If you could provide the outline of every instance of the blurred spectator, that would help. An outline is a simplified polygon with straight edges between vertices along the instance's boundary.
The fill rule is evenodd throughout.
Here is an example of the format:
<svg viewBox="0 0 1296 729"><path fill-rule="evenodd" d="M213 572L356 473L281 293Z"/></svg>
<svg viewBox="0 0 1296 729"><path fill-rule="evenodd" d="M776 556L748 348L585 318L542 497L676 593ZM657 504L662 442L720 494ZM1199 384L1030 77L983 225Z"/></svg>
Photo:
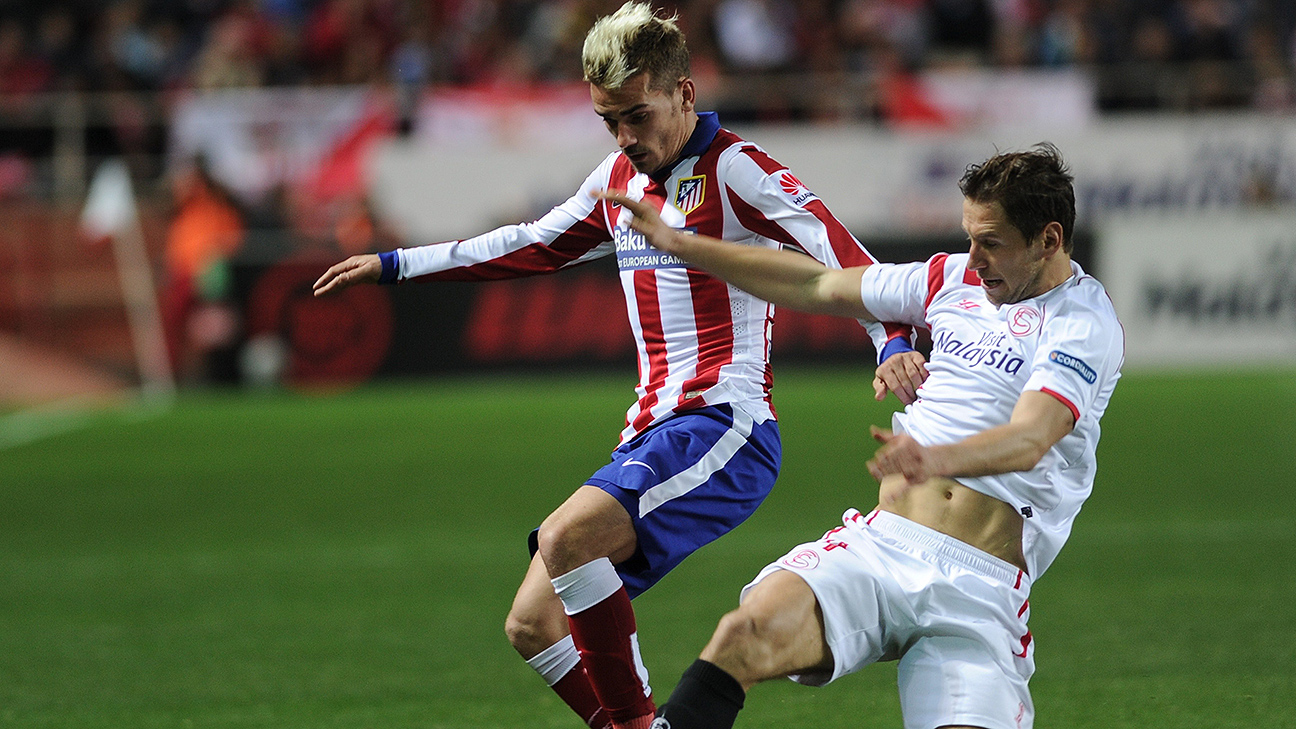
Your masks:
<svg viewBox="0 0 1296 729"><path fill-rule="evenodd" d="M1059 0L1050 10L1046 16L1040 29L1039 58L1042 64L1050 66L1062 66L1092 60L1094 56L1086 14L1087 4L1082 0Z"/></svg>
<svg viewBox="0 0 1296 729"><path fill-rule="evenodd" d="M358 193L339 201L338 211L334 228L334 237L341 255L346 256L388 250L400 244L401 239L378 218L368 197Z"/></svg>
<svg viewBox="0 0 1296 729"><path fill-rule="evenodd" d="M51 70L51 87L63 88L76 87L84 74L84 60L77 42L77 25L73 14L67 8L55 7L46 10L40 17L36 36L33 45L33 51Z"/></svg>
<svg viewBox="0 0 1296 729"><path fill-rule="evenodd" d="M781 3L774 0L722 0L714 11L716 36L726 67L735 71L761 71L782 70L788 68L796 57L797 46L792 31L795 24L794 6L789 3Z"/></svg>
<svg viewBox="0 0 1296 729"><path fill-rule="evenodd" d="M396 19L394 3L371 0L324 0L316 5L310 14L303 31L303 51L314 78L322 83L366 83L379 81L386 56L393 50L396 33Z"/></svg>
<svg viewBox="0 0 1296 729"><path fill-rule="evenodd" d="M919 68L929 49L923 0L847 0L840 19L841 37L848 54L848 68L857 71L867 71L890 66L890 62L882 60L884 55L896 54L894 59L907 69Z"/></svg>
<svg viewBox="0 0 1296 729"><path fill-rule="evenodd" d="M227 301L229 294L229 259L241 246L245 228L242 214L230 195L211 175L204 160L199 158L175 171L172 177L173 213L167 231L164 255L165 278L161 299L163 324L173 368L181 382L203 379L205 358L214 351L232 343L237 333L236 321Z"/></svg>
<svg viewBox="0 0 1296 729"><path fill-rule="evenodd" d="M1284 64L1277 32L1273 25L1263 22L1255 22L1251 28L1250 43L1251 54L1255 59L1256 77L1256 85L1251 104L1254 108L1264 111L1281 111L1291 109L1296 102L1296 88L1293 88L1293 75L1288 67Z"/></svg>
<svg viewBox="0 0 1296 729"><path fill-rule="evenodd" d="M1132 60L1155 63L1169 63L1174 53L1174 44L1170 27L1164 18L1149 14L1135 21L1130 56Z"/></svg>
<svg viewBox="0 0 1296 729"><path fill-rule="evenodd" d="M234 87L260 86L264 78L265 62L269 49L269 39L263 32L257 15L240 8L216 18L209 28L206 41L195 59L191 78L194 87L204 90Z"/></svg>
<svg viewBox="0 0 1296 729"><path fill-rule="evenodd" d="M1242 59L1242 40L1245 18L1241 4L1235 0L1177 0L1172 7L1170 14L1174 39L1175 59L1185 61L1232 61Z"/></svg>
<svg viewBox="0 0 1296 729"><path fill-rule="evenodd" d="M39 57L29 52L25 30L19 21L12 19L0 20L0 94L11 95L25 95L44 90L52 77L52 68Z"/></svg>
<svg viewBox="0 0 1296 729"><path fill-rule="evenodd" d="M0 94L27 94L59 87L98 90L194 88L205 89L267 85L392 84L410 99L427 83L515 87L580 80L579 47L585 29L596 15L614 10L619 0L184 0L112 0L75 3L54 1L45 6L20 3L0 21ZM699 79L766 77L771 73L874 75L874 84L898 67L909 73L952 64L999 67L1092 67L1104 81L1108 107L1285 104L1282 86L1296 64L1296 3L1284 0L677 0L660 5L665 12L678 12L689 34ZM752 106L777 109L790 102L767 96L804 90L773 85L748 99ZM1257 43L1253 30L1261 16L1272 38ZM1165 77L1161 81L1129 78L1135 73ZM1175 83L1186 87L1177 94L1164 91Z"/></svg>

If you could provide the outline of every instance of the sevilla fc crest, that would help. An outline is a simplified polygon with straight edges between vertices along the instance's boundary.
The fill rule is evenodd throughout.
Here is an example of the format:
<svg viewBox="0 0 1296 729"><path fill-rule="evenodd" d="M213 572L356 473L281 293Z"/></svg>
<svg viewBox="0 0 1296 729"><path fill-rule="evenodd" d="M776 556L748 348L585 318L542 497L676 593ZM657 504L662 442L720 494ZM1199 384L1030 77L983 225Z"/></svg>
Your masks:
<svg viewBox="0 0 1296 729"><path fill-rule="evenodd" d="M686 215L697 209L704 202L705 186L705 175L679 179L674 200L675 207Z"/></svg>
<svg viewBox="0 0 1296 729"><path fill-rule="evenodd" d="M781 563L795 569L808 570L815 569L820 563L819 555L813 549L804 549L795 554L784 558Z"/></svg>
<svg viewBox="0 0 1296 729"><path fill-rule="evenodd" d="M1026 305L1018 305L1009 310L1007 317L1009 328L1012 334L1017 337L1024 337L1034 333L1041 326L1042 316L1038 310Z"/></svg>

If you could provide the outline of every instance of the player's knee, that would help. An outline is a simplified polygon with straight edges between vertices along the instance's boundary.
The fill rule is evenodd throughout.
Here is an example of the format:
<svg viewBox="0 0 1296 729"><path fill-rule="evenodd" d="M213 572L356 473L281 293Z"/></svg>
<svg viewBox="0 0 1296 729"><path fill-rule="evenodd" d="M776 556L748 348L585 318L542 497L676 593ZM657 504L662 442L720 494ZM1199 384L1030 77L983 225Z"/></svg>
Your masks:
<svg viewBox="0 0 1296 729"><path fill-rule="evenodd" d="M538 552L545 564L551 567L551 576L553 575L552 566L569 563L575 560L576 545L573 537L574 531L566 522L552 518L545 520L537 533L537 546Z"/></svg>
<svg viewBox="0 0 1296 729"><path fill-rule="evenodd" d="M537 535L537 545L538 551L551 576L556 576L599 558L609 556L607 543L612 541L612 535L602 535L585 523L564 518L557 515L552 515L542 523Z"/></svg>
<svg viewBox="0 0 1296 729"><path fill-rule="evenodd" d="M736 650L753 647L762 641L762 636L767 632L759 617L749 611L740 608L726 614L721 620L717 628L713 642L732 650Z"/></svg>
<svg viewBox="0 0 1296 729"><path fill-rule="evenodd" d="M750 680L761 680L767 677L772 666L770 635L769 627L759 616L740 608L725 615L720 622L702 657L727 669L741 681Z"/></svg>

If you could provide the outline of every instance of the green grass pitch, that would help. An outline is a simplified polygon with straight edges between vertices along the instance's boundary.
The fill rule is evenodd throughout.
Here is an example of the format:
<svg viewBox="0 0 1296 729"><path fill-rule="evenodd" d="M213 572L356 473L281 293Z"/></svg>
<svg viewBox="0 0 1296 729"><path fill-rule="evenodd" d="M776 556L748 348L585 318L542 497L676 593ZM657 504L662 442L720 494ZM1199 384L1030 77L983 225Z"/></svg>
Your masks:
<svg viewBox="0 0 1296 729"><path fill-rule="evenodd" d="M152 417L100 412L75 429L0 447L0 727L101 728L576 729L581 726L506 645L501 624L526 564L525 533L607 458L632 391L625 376L585 375L395 383L341 395L187 396L172 410ZM1039 727L1296 728L1296 371L1126 375L1105 418L1098 482L1065 551L1031 595L1038 668L1033 684ZM847 506L871 507L877 489L862 466L873 450L866 425L886 422L892 406L872 403L866 371L783 368L774 391L785 442L784 470L777 490L752 520L695 556L636 603L643 649L659 699L665 697L749 577L792 545L821 535ZM738 727L900 727L894 666L885 663L818 690L775 681L753 689Z"/></svg>

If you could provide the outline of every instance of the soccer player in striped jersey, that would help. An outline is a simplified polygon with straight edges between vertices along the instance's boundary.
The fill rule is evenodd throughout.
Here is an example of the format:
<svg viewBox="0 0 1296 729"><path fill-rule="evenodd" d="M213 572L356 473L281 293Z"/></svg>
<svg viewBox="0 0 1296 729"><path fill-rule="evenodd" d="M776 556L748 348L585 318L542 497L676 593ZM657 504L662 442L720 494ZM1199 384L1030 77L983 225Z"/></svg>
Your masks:
<svg viewBox="0 0 1296 729"><path fill-rule="evenodd" d="M571 198L533 223L506 226L470 239L353 257L329 269L315 285L317 295L360 282L393 283L404 280L487 280L553 273L605 256L616 257L638 353L640 380L612 459L541 523L532 537L533 559L505 624L511 644L590 727L648 727L656 710L639 653L631 599L649 588L688 555L742 523L770 492L780 466L781 446L770 394L772 379L769 358L773 306L649 246L630 225L631 213L596 196L615 187L652 206L674 227L758 246L794 249L835 268L871 263L873 259L812 191L762 149L722 128L714 113L697 113L686 42L675 21L657 16L647 4L631 2L596 23L585 38L583 64L594 107L620 147L595 169ZM885 362L874 385L879 399L890 389L907 402L925 374L922 357L908 346L908 329L871 325L870 333Z"/></svg>
<svg viewBox="0 0 1296 729"><path fill-rule="evenodd" d="M1056 148L1046 143L1028 151L999 154L967 170L960 182L968 253L936 255L925 263L869 265L834 271L804 257L685 235L663 222L654 207L612 191L603 197L631 208L650 243L768 300L801 310L866 319L884 318L930 328L933 341L929 375L915 402L893 417L893 431L872 429L882 446L867 466L880 483L878 505L867 515L852 509L820 540L799 545L765 569L743 590L739 608L722 619L711 640L663 706L653 729L726 729L732 725L752 684L785 675L803 684L822 685L877 661L896 660L904 726L913 729L1030 729L1035 714L1027 683L1034 670L1034 646L1028 626L1030 588L1056 558L1093 486L1100 421L1119 378L1124 349L1123 332L1104 287L1070 258L1075 206L1073 183Z"/></svg>

